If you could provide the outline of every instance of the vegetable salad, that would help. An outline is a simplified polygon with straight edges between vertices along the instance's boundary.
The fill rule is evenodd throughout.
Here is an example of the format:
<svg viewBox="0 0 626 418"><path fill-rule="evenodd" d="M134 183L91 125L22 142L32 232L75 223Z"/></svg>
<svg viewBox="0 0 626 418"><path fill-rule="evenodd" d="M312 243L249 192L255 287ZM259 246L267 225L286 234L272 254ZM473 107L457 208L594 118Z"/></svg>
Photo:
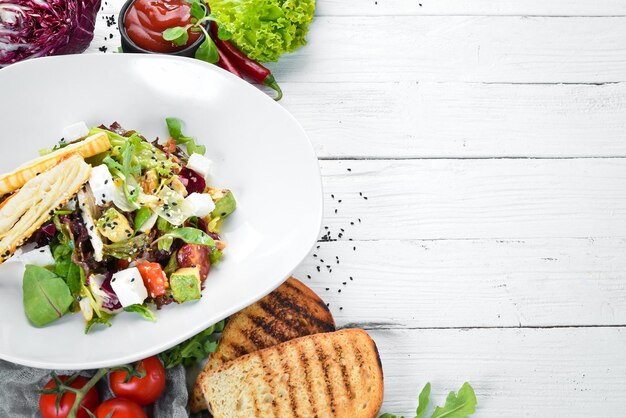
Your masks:
<svg viewBox="0 0 626 418"><path fill-rule="evenodd" d="M102 126L89 129L83 124L68 127L64 139L51 150L40 150L42 155L67 146L75 138L82 138L101 132L108 136L112 148L85 160L93 166L89 182L62 208L54 212L50 220L33 235L17 258L26 265L23 284L26 315L34 325L43 326L55 320L67 312L81 312L86 322L85 333L97 324L110 326L112 317L123 312L134 312L150 320L155 320L154 310L172 303L184 303L200 299L203 285L213 265L220 261L226 245L220 238L220 224L235 210L236 202L231 190L210 187L212 162L204 156L206 147L197 144L194 139L183 134L180 120L170 117L166 121L170 138L163 143L148 140L137 131L123 129L117 122L108 127Z"/></svg>

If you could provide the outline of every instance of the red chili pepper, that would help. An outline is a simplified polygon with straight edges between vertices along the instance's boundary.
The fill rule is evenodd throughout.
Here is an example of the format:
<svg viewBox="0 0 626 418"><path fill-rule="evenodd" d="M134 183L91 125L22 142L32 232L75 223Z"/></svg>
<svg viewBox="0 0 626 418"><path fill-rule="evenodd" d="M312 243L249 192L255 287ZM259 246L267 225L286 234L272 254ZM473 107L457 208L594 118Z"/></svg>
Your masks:
<svg viewBox="0 0 626 418"><path fill-rule="evenodd" d="M220 67L230 72L240 78L243 78L239 70L234 66L232 62L224 52L218 48L219 59L217 63Z"/></svg>
<svg viewBox="0 0 626 418"><path fill-rule="evenodd" d="M257 62L249 58L230 42L219 39L217 24L211 24L212 37L219 51L224 53L239 70L246 76L256 83L263 84L277 91L276 102L282 98L282 91L269 69Z"/></svg>

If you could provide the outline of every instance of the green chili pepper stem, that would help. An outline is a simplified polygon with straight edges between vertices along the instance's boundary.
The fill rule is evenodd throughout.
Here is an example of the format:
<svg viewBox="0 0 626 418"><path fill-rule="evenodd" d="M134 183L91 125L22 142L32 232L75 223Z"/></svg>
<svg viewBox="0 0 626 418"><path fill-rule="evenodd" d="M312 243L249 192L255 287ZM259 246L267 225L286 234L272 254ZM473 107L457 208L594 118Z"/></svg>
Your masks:
<svg viewBox="0 0 626 418"><path fill-rule="evenodd" d="M271 88L277 92L277 96L273 99L276 101L280 101L283 96L282 90L276 81L273 75L269 74L264 80L263 84Z"/></svg>

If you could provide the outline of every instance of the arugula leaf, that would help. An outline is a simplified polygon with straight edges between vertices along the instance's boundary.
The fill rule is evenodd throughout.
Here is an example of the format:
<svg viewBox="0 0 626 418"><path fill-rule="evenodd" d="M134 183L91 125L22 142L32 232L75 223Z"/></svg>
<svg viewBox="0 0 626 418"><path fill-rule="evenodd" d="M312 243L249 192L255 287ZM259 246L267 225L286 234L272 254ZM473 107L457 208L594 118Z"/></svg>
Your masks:
<svg viewBox="0 0 626 418"><path fill-rule="evenodd" d="M135 305L131 305L124 308L124 311L129 312L134 312L138 313L144 318L150 321L154 322L156 321L156 317L153 311L152 311L144 304L145 305L137 304L133 304Z"/></svg>
<svg viewBox="0 0 626 418"><path fill-rule="evenodd" d="M466 381L459 390L457 394L451 390L446 400L444 407L437 406L434 412L431 416L431 418L465 418L476 411L477 400L473 388Z"/></svg>
<svg viewBox="0 0 626 418"><path fill-rule="evenodd" d="M176 45L179 46L185 45L187 43L189 36L186 28L178 26L179 27L174 27L166 29L162 34L163 40L170 41Z"/></svg>
<svg viewBox="0 0 626 418"><path fill-rule="evenodd" d="M428 406L431 389L431 385L429 381L424 387L420 393L418 400L418 405L415 418L422 418Z"/></svg>
<svg viewBox="0 0 626 418"><path fill-rule="evenodd" d="M45 268L33 265L26 265L23 281L23 302L26 315L31 322L36 326L43 326L52 322L64 315L68 310L73 301L70 291L64 280Z"/></svg>
<svg viewBox="0 0 626 418"><path fill-rule="evenodd" d="M446 400L444 407L437 406L430 418L465 418L475 412L477 401L473 389L469 383L465 382L457 394L450 392ZM423 418L429 403L429 399L431 390L431 386L428 382L420 393L415 418ZM385 413L378 418L397 418L395 414Z"/></svg>
<svg viewBox="0 0 626 418"><path fill-rule="evenodd" d="M216 350L219 337L217 334L222 332L225 321L220 321L195 336L160 354L160 356L166 368L172 368L182 363L186 368L198 363L207 357L208 355Z"/></svg>
<svg viewBox="0 0 626 418"><path fill-rule="evenodd" d="M106 325L104 326L111 327L111 324L112 325L110 321L112 319L114 315L105 312L101 312L99 316L95 315L88 321L87 322L85 328L85 334L87 334L94 325L99 324Z"/></svg>
<svg viewBox="0 0 626 418"><path fill-rule="evenodd" d="M216 246L214 240L207 234L201 230L196 228L190 227L184 227L180 228L174 229L169 232L158 238L155 242L168 238L176 238L181 239L187 243L192 244L196 244L207 245L212 247Z"/></svg>
<svg viewBox="0 0 626 418"><path fill-rule="evenodd" d="M182 134L182 123L180 119L173 117L166 118L166 122L168 129L169 135L175 140L178 145L186 145L186 150L189 155L196 153L203 155L205 154L206 150L205 146L197 145L192 137L188 137Z"/></svg>
<svg viewBox="0 0 626 418"><path fill-rule="evenodd" d="M195 58L213 64L218 62L219 58L219 54L216 45L208 35L206 35L204 40L196 51Z"/></svg>
<svg viewBox="0 0 626 418"><path fill-rule="evenodd" d="M191 16L192 16L199 20L205 17L206 13L206 9L204 5L199 1L194 1L191 5L190 12Z"/></svg>

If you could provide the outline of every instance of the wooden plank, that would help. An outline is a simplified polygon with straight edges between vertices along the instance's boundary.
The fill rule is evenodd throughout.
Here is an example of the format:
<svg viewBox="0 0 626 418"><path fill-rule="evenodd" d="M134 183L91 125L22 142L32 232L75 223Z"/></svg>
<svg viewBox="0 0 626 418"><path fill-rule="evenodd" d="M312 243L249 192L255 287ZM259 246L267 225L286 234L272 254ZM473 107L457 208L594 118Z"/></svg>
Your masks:
<svg viewBox="0 0 626 418"><path fill-rule="evenodd" d="M502 16L481 17L461 16L380 16L376 17L337 16L316 18L308 37L309 45L292 54L285 55L279 63L269 64L280 82L335 82L460 81L538 83L614 82L626 80L626 38L623 33L626 17L566 18ZM105 45L109 52L116 51L120 43L116 24L108 26L106 20L112 16L103 12L98 17L94 41L88 51L96 52Z"/></svg>
<svg viewBox="0 0 626 418"><path fill-rule="evenodd" d="M293 81L324 82L471 81L495 82L546 83L614 82L626 80L626 38L623 33L626 17L569 18L527 17L452 17L420 16L384 17L320 17L313 23L309 37L309 45L271 65L278 80L282 82Z"/></svg>
<svg viewBox="0 0 626 418"><path fill-rule="evenodd" d="M322 161L321 166L326 199L325 214L326 238L363 240L390 239L499 238L592 237L622 237L626 235L626 159L530 159L432 160ZM340 228L347 230L340 237Z"/></svg>
<svg viewBox="0 0 626 418"><path fill-rule="evenodd" d="M619 0L596 0L591 2L583 0L574 1L566 0L527 0L523 1L515 0L318 0L316 14L322 16L353 15L498 15L543 16L607 16L626 15L626 4Z"/></svg>
<svg viewBox="0 0 626 418"><path fill-rule="evenodd" d="M322 242L294 273L328 302L339 325L355 323L361 326L378 326L398 328L555 326L596 325L626 325L626 240L622 238L608 239L461 240L447 240Z"/></svg>
<svg viewBox="0 0 626 418"><path fill-rule="evenodd" d="M316 6L316 16L367 15L504 15L535 16L611 16L626 15L626 4L620 0L596 0L592 2L584 0L553 0L549 1L537 0L527 0L523 1L515 0L318 0ZM107 14L118 13L125 0L103 0L101 11Z"/></svg>
<svg viewBox="0 0 626 418"><path fill-rule="evenodd" d="M301 122L314 144L319 157L369 158L462 157L529 157L626 156L626 83L595 85L544 84L534 85L469 83L403 83L283 83L285 94L282 104Z"/></svg>
<svg viewBox="0 0 626 418"><path fill-rule="evenodd" d="M386 389L384 411L414 416L418 392L427 381L431 382L433 391L431 399L434 404L443 404L448 391L458 389L464 381L469 381L475 390L479 405L477 412L472 418L494 417L505 418L534 417L560 417L575 418L624 416L626 396L626 333L624 328L564 329L414 330L388 330L370 332L379 348L384 369Z"/></svg>

